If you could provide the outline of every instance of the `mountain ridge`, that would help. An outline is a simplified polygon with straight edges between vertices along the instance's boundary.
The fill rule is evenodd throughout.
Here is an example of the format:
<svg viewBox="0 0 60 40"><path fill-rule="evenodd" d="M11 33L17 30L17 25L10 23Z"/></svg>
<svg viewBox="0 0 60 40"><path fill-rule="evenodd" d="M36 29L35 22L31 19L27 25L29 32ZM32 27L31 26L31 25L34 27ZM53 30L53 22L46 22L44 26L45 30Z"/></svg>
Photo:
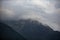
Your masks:
<svg viewBox="0 0 60 40"><path fill-rule="evenodd" d="M0 39L3 40L26 40L22 35L17 32L7 25L3 23L0 22Z"/></svg>
<svg viewBox="0 0 60 40"><path fill-rule="evenodd" d="M57 40L59 40L60 36L57 35L60 35L60 32L55 31L48 26L44 26L43 24L38 22L39 21L32 20L28 19L30 20L22 20L16 21L12 21L8 22L10 21L6 22L7 24L10 23L9 26L10 24L12 28L16 30L14 31L16 31L24 36L24 38L26 38L28 40L54 40L52 39ZM53 36L53 37L52 38L52 36Z"/></svg>

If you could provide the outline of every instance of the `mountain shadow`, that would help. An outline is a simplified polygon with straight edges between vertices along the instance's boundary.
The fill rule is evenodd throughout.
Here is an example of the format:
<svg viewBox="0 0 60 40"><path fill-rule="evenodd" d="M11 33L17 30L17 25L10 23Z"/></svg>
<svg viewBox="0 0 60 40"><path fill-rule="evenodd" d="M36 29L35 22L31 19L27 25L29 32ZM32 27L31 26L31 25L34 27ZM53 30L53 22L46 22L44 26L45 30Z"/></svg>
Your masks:
<svg viewBox="0 0 60 40"><path fill-rule="evenodd" d="M52 29L48 26L44 26L43 24L38 22L39 21L32 20L28 19L30 20L24 20L12 21L7 21L9 22L5 21L5 23L6 23L10 25L11 25L12 28L17 29L15 30L19 32L17 33L24 35L22 36L28 40L60 40L60 32L56 31L52 31L54 30Z"/></svg>
<svg viewBox="0 0 60 40"><path fill-rule="evenodd" d="M25 40L25 38L21 35L12 29L12 28L5 24L0 22L0 40Z"/></svg>

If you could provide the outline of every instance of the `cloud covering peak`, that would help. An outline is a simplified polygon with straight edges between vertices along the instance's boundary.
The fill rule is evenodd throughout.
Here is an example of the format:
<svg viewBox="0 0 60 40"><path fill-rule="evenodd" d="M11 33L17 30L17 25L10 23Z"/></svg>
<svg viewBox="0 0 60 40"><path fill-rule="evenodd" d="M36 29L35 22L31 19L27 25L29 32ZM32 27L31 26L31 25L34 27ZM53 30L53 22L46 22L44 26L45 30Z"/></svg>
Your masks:
<svg viewBox="0 0 60 40"><path fill-rule="evenodd" d="M2 9L1 8L0 10L2 10L2 15L3 15L2 18L4 20L8 20L6 19L10 20L14 20L25 19L32 19L37 20L42 23L45 24L49 25L49 26L55 30L56 30L60 31L60 26L59 28L60 24L60 18L59 20L60 14L60 5L59 7L60 1L58 0L3 0L2 3ZM57 20L58 20L58 21L57 22Z"/></svg>

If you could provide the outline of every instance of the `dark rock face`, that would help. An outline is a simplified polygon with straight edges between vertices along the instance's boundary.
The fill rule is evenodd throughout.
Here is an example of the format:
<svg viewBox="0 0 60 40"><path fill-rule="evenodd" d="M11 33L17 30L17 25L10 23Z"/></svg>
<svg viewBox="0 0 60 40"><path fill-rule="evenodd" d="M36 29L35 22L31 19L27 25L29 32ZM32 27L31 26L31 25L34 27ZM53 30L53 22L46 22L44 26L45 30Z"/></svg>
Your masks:
<svg viewBox="0 0 60 40"><path fill-rule="evenodd" d="M12 26L12 28L17 29L15 30L19 32L18 33L22 34L24 37L25 38L28 40L60 40L60 32L54 31L48 26L45 26L38 22L39 21L36 21L32 20L34 21L30 20L21 20L17 21L11 21L5 22ZM19 38L17 35L17 40ZM7 29L6 27L4 30ZM8 30L9 30L9 29L8 28ZM3 34L4 36L4 33ZM10 34L11 34L11 33L10 32ZM13 32L13 34L14 34L14 33ZM9 38L10 38L10 37L9 36ZM23 38L22 37L22 39L23 39Z"/></svg>
<svg viewBox="0 0 60 40"><path fill-rule="evenodd" d="M60 32L56 31L54 31L45 36L45 39L48 40L60 40Z"/></svg>
<svg viewBox="0 0 60 40"><path fill-rule="evenodd" d="M53 31L49 26L45 26L40 23L37 21L25 20L21 20L18 22L24 22L25 23L23 28L18 32L22 33L24 36L27 36L25 37L29 40L42 40L42 37L43 39L46 34L47 36L47 34L52 32Z"/></svg>
<svg viewBox="0 0 60 40"><path fill-rule="evenodd" d="M7 25L0 22L0 39L3 40L25 40L24 37L19 34Z"/></svg>

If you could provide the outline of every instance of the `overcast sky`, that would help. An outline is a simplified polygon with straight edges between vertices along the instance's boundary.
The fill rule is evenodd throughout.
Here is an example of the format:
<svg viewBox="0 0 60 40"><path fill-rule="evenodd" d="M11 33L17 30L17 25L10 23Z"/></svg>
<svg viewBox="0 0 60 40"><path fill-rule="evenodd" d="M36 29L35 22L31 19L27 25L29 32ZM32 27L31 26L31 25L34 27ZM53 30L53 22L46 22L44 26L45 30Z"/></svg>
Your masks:
<svg viewBox="0 0 60 40"><path fill-rule="evenodd" d="M2 12L1 18L3 19L1 20L18 20L23 18L24 19L32 19L37 20L42 23L45 24L49 25L52 29L60 31L60 0L2 0L1 3L0 11Z"/></svg>

